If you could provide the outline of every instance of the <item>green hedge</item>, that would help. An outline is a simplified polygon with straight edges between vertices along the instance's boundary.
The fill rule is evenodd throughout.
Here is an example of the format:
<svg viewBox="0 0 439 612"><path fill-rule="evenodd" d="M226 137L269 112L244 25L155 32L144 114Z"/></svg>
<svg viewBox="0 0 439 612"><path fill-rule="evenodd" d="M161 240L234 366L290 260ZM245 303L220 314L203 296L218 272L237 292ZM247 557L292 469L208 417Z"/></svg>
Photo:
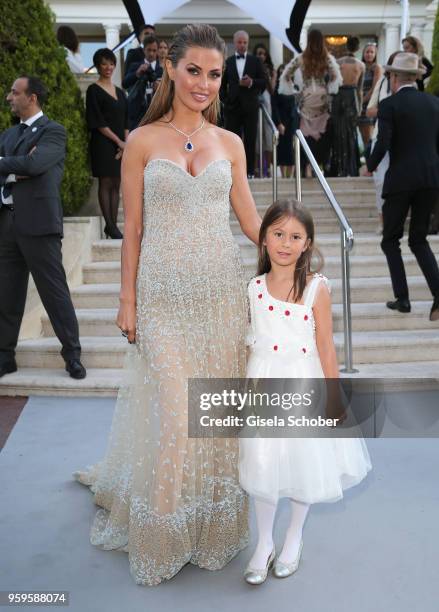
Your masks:
<svg viewBox="0 0 439 612"><path fill-rule="evenodd" d="M4 130L14 122L13 116L5 99L15 79L22 73L37 76L43 80L49 91L49 96L43 110L48 117L62 124L67 130L67 152L62 189L63 208L66 214L72 214L81 207L88 195L90 187L90 175L88 155L88 135L86 126L84 105L78 85L65 60L65 51L57 42L55 32L55 16L42 0L27 0L23 2L15 0L2 0L0 22L0 131Z"/></svg>
<svg viewBox="0 0 439 612"><path fill-rule="evenodd" d="M428 87L428 91L438 96L439 96L439 7L436 15L434 31L433 39L432 52L432 62L434 66L434 69L429 81Z"/></svg>

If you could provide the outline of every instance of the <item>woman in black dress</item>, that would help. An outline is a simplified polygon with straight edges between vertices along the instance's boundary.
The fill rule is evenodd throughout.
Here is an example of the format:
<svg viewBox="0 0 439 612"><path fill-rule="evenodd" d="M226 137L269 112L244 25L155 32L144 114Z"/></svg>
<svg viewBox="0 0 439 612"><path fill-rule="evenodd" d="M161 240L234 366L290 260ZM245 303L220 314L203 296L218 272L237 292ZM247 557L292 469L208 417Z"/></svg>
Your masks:
<svg viewBox="0 0 439 612"><path fill-rule="evenodd" d="M412 36L408 36L402 40L403 51L417 54L420 59L420 63L426 68L426 72L418 79L416 81L419 91L424 91L424 81L430 77L434 68L430 61L426 58L424 54L424 50L423 46L421 42L418 38Z"/></svg>
<svg viewBox="0 0 439 612"><path fill-rule="evenodd" d="M295 131L299 126L299 117L297 111L294 95L287 95L278 93L280 76L285 67L282 63L277 70L277 78L274 92L272 98L272 118L279 132L279 139L277 151L277 161L281 169L282 177L287 178L291 177L293 165L293 135Z"/></svg>
<svg viewBox="0 0 439 612"><path fill-rule="evenodd" d="M121 159L128 134L128 108L126 96L122 89L115 86L111 80L117 61L113 52L109 49L104 48L96 51L93 57L93 62L99 74L98 81L88 87L86 95L86 114L88 127L91 133L90 142L90 152L93 177L99 178L98 196L100 207L106 224L104 230L107 237L122 239L122 234L117 226L117 219L119 204Z"/></svg>

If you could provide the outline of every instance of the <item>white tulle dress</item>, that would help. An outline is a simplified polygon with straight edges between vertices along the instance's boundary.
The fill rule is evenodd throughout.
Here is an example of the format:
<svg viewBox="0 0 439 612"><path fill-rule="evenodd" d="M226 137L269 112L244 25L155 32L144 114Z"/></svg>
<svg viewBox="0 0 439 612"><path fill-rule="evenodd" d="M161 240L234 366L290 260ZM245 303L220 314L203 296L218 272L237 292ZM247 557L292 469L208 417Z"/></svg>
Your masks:
<svg viewBox="0 0 439 612"><path fill-rule="evenodd" d="M280 497L289 497L306 503L333 502L342 499L344 490L361 482L372 467L366 444L359 431L359 436L352 438L268 438L260 437L240 439L239 477L241 486L251 495L276 503ZM264 274L253 278L248 285L248 292L251 320L246 340L251 350L247 368L247 378L324 378L316 343L313 304L319 284L323 282L330 288L327 278L317 273L306 287L302 304L294 304L273 298L268 291Z"/></svg>

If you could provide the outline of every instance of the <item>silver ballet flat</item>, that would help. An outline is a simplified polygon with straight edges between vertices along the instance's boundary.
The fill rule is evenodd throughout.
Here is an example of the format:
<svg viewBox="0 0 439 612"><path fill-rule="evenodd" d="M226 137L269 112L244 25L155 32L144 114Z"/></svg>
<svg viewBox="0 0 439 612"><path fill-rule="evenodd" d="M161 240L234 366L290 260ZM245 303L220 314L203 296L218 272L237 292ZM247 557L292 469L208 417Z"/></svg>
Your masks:
<svg viewBox="0 0 439 612"><path fill-rule="evenodd" d="M275 550L274 547L268 558L267 563L265 569L258 569L247 566L247 567L244 573L244 578L248 584L255 585L261 584L265 581L267 577L268 571L273 564L275 556Z"/></svg>
<svg viewBox="0 0 439 612"><path fill-rule="evenodd" d="M301 540L297 556L295 560L291 564L284 563L278 560L276 562L273 569L273 574L278 578L285 578L291 575L296 572L299 566L300 559L303 546L303 540Z"/></svg>

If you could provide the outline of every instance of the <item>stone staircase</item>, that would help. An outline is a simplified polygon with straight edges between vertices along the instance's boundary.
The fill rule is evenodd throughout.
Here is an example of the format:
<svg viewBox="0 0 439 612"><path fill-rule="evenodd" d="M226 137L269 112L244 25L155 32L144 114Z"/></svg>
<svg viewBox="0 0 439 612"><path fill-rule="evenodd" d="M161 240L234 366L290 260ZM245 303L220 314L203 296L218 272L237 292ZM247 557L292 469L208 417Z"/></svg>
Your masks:
<svg viewBox="0 0 439 612"><path fill-rule="evenodd" d="M439 376L439 325L428 320L432 300L423 277L405 239L402 247L405 260L413 311L407 315L389 311L384 303L393 296L386 262L380 248L380 236L375 233L378 224L373 183L369 178L330 179L331 185L354 230L355 244L351 256L351 282L354 364L359 371L357 376L434 377ZM20 342L17 351L18 372L0 379L0 394L85 395L114 396L123 377L122 366L127 345L115 323L119 296L121 240L99 240L93 244L91 262L83 266L83 284L71 291L79 322L82 348L82 359L88 371L87 379L80 381L72 380L64 370L58 342L46 314L42 317L42 338ZM343 364L343 325L341 279L340 234L338 223L332 210L315 179L303 180L303 202L312 210L317 230L317 243L325 258L324 274L331 280L333 305L334 336L339 362ZM240 231L237 220L231 210L231 229L240 247L247 277L254 276L256 265L256 248ZM251 189L261 215L271 201L271 180L252 180ZM295 192L292 180L281 179L279 183L279 197L290 196ZM430 236L430 242L435 253L439 253L439 236ZM120 226L123 230L123 215L120 211Z"/></svg>

